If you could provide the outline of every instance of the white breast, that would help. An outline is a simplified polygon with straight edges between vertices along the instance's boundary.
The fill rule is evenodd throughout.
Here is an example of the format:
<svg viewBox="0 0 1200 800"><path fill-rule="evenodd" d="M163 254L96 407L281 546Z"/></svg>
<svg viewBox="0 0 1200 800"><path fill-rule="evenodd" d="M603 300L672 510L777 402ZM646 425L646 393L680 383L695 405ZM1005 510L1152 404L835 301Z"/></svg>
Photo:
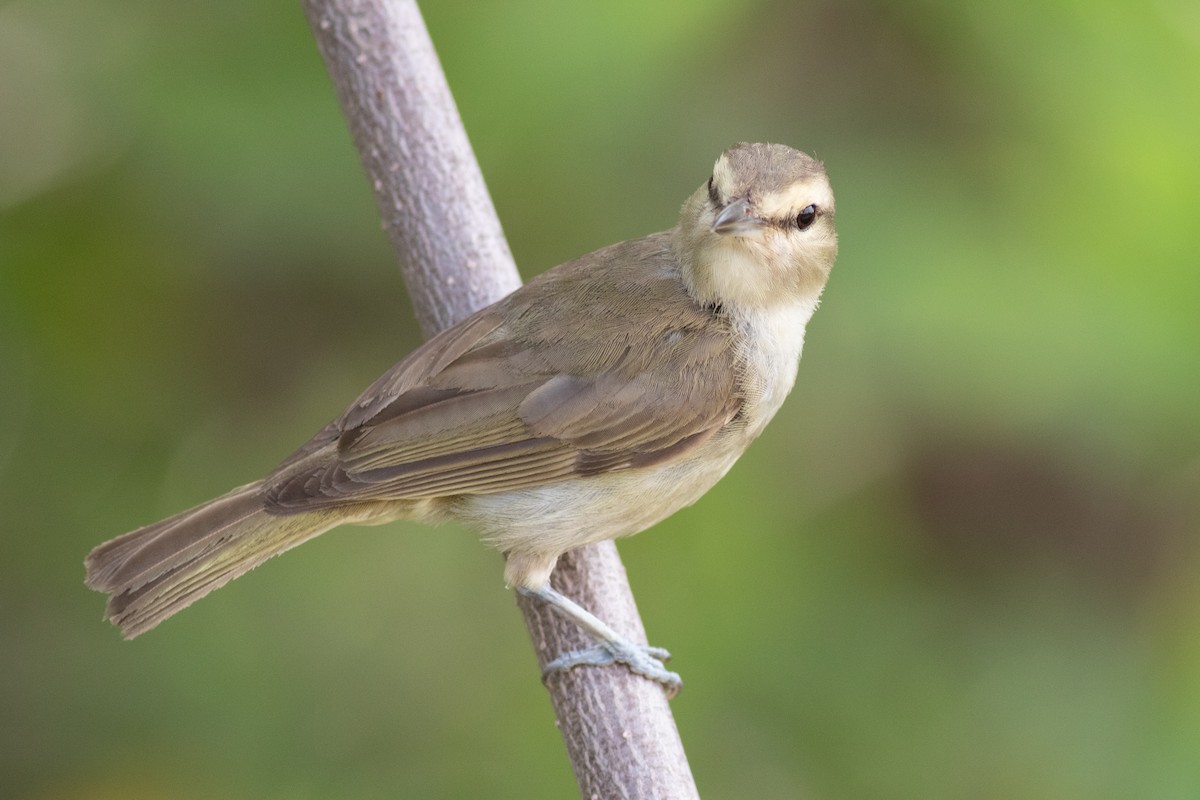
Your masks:
<svg viewBox="0 0 1200 800"><path fill-rule="evenodd" d="M756 437L775 414L794 385L804 340L805 328L815 309L815 300L797 303L781 304L764 309L737 312L736 321L747 333L743 340L743 356L746 365L744 379L746 383L747 401L744 415L748 423L746 433L751 438Z"/></svg>

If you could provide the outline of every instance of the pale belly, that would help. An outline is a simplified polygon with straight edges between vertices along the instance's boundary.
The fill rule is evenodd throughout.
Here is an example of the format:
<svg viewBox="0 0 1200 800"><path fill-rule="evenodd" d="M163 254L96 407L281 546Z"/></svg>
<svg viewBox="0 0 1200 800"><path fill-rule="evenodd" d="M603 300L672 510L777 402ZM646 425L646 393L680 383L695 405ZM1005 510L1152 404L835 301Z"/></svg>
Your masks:
<svg viewBox="0 0 1200 800"><path fill-rule="evenodd" d="M572 480L509 493L461 497L456 500L450 515L480 531L484 542L504 552L510 561L506 576L509 584L533 587L543 585L561 553L590 543L632 535L650 527L684 507L694 503L731 468L745 445L727 453L697 453L697 457L651 469L616 472L590 478Z"/></svg>

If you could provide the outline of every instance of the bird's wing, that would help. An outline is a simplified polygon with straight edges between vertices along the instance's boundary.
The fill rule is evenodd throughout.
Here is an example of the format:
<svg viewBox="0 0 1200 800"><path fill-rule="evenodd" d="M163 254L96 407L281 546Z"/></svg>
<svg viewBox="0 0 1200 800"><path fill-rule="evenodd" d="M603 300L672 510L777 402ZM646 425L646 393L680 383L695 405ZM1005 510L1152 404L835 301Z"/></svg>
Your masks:
<svg viewBox="0 0 1200 800"><path fill-rule="evenodd" d="M430 340L380 378L345 413L267 478L266 497L279 511L302 510L366 500L408 499L502 492L679 458L734 419L740 408L738 357L727 327L712 311L696 306L684 290L665 234L611 247L551 271L505 299ZM630 306L636 292L638 320L631 319Z"/></svg>

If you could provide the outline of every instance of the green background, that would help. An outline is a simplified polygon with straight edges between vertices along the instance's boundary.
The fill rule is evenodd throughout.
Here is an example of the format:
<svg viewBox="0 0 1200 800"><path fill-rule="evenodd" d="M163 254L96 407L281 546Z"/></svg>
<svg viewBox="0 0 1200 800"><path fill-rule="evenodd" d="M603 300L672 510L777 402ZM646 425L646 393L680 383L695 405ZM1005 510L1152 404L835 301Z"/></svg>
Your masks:
<svg viewBox="0 0 1200 800"><path fill-rule="evenodd" d="M621 546L652 642L671 648L688 685L673 705L700 789L708 797L1116 799L1200 797L1200 107L1200 7L1190 0L970 4L951 1L567 3L430 1L424 11L514 253L525 277L604 244L666 228L722 149L736 140L783 141L823 158L837 190L842 253L810 334L796 390L767 434L703 502ZM576 791L520 618L502 584L501 561L464 530L407 525L339 530L269 564L132 644L100 620L103 599L83 588L81 559L92 545L261 475L420 340L388 247L322 65L296 2L27 0L0 4L0 795L18 798L185 798L570 797Z"/></svg>

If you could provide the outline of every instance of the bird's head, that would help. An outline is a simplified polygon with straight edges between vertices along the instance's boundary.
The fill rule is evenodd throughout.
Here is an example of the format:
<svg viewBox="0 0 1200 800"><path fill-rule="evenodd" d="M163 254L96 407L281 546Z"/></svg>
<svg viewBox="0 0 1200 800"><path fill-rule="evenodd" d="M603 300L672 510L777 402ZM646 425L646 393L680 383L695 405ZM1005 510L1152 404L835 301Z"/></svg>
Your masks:
<svg viewBox="0 0 1200 800"><path fill-rule="evenodd" d="M690 293L699 302L749 310L770 308L785 303L816 305L837 254L837 238L834 226L834 197L822 163L799 151L780 144L739 143L718 157L709 180L684 203L674 245L684 265L684 277Z"/></svg>

